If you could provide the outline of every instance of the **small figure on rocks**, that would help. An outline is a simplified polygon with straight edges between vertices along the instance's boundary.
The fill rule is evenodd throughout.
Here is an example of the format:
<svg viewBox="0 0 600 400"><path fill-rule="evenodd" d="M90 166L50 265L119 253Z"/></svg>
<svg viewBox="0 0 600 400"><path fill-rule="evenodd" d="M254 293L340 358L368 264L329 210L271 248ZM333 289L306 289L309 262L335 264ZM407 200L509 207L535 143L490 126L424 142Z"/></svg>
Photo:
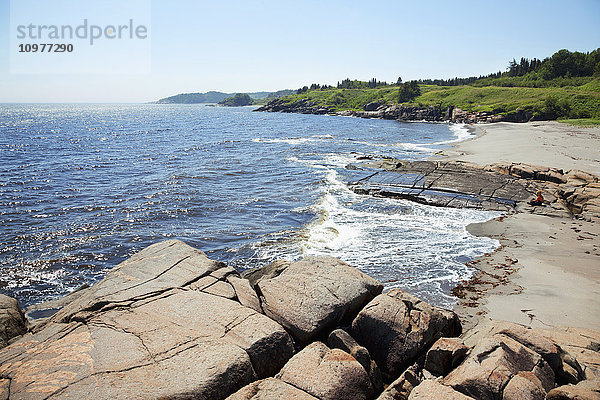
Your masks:
<svg viewBox="0 0 600 400"><path fill-rule="evenodd" d="M530 205L535 206L539 206L543 205L543 200L542 191L540 190L539 189L536 193L537 197L529 202Z"/></svg>

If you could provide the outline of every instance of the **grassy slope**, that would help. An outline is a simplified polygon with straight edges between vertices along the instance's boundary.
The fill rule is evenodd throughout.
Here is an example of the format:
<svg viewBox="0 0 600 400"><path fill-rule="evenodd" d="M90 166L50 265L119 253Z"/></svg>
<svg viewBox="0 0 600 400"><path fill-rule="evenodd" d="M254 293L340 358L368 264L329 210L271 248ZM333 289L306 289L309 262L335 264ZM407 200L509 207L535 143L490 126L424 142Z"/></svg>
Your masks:
<svg viewBox="0 0 600 400"><path fill-rule="evenodd" d="M463 86L445 86L421 85L422 94L407 105L424 106L430 106L441 105L442 107L455 106L467 111L489 111L500 114L507 114L513 112L518 108L531 110L536 114L542 113L548 96L556 98L559 103L568 105L572 117L576 118L587 117L600 118L600 79L596 78L581 86L547 87L548 88L491 86L479 87L467 85ZM330 107L336 111L349 110L362 110L365 104L375 101L392 104L397 102L398 87L389 86L373 89L338 89L316 90L284 97L286 103L303 99L309 99L319 105Z"/></svg>

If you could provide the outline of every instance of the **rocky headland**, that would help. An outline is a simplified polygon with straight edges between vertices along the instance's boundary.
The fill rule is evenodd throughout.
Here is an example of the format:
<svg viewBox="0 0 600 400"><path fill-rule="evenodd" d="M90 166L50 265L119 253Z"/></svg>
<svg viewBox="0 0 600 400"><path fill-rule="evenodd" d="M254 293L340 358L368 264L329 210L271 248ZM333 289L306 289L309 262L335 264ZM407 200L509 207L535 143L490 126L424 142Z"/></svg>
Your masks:
<svg viewBox="0 0 600 400"><path fill-rule="evenodd" d="M15 322L9 345L0 351L0 399L283 399L489 399L553 399L598 398L600 332L577 329L543 330L498 320L464 333L456 313L433 306L397 288L382 294L383 285L354 268L332 257L309 257L297 262L279 262L241 275L225 264L208 259L202 252L174 239L150 246L112 269L102 281L63 298L61 309L48 318L29 322L26 334L19 328L27 324L14 301L3 302L4 325Z"/></svg>
<svg viewBox="0 0 600 400"><path fill-rule="evenodd" d="M275 99L260 107L254 111L276 112L327 115L335 115L407 121L449 122L462 123L487 123L504 121L509 122L525 122L533 120L534 116L531 111L518 109L514 112L505 115L491 112L469 112L453 106L448 107L432 106L423 107L373 102L364 105L362 110L358 111L354 110L337 111L333 108L321 105L309 99L302 99L290 101L283 99Z"/></svg>

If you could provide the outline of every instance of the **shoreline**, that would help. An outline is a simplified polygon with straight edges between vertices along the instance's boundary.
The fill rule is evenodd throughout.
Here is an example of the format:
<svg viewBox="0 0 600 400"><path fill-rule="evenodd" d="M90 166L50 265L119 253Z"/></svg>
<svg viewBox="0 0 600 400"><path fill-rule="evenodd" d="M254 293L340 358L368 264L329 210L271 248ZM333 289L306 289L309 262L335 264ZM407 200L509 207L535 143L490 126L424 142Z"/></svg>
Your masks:
<svg viewBox="0 0 600 400"><path fill-rule="evenodd" d="M503 320L540 328L568 326L600 330L600 257L600 223L581 219L540 215L517 211L483 223L470 224L467 229L472 235L488 237L499 240L500 246L496 251L478 258L469 264L476 269L473 278L458 288L462 295L455 310L468 329L489 320ZM501 123L475 125L476 137L454 144L450 148L437 153L433 158L437 160L463 161L483 166L499 162L526 163L561 169L565 172L575 169L598 175L600 171L600 154L595 150L600 136L600 128L580 128L554 122L514 123Z"/></svg>

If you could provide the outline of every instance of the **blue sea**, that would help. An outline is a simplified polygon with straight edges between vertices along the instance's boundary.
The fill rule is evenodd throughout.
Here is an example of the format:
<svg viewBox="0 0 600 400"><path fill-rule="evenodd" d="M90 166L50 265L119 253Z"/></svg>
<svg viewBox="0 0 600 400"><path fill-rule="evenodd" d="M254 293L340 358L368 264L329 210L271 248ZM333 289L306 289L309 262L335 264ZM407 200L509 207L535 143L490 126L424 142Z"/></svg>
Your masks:
<svg viewBox="0 0 600 400"><path fill-rule="evenodd" d="M470 223L492 219L498 213L432 207L401 200L376 198L351 192L346 185L373 172L345 168L362 158L388 156L413 160L424 159L439 150L470 135L464 126L327 116L252 112L252 107L230 108L201 105L114 104L0 104L0 292L17 298L23 307L61 296L83 285L96 283L114 266L148 245L175 237L207 253L210 258L225 262L239 270L262 266L278 259L296 260L308 255L329 255L340 258L391 287L399 287L437 305L448 307L454 303L449 290L472 272L465 262L499 246L495 240L472 237L464 228Z"/></svg>

